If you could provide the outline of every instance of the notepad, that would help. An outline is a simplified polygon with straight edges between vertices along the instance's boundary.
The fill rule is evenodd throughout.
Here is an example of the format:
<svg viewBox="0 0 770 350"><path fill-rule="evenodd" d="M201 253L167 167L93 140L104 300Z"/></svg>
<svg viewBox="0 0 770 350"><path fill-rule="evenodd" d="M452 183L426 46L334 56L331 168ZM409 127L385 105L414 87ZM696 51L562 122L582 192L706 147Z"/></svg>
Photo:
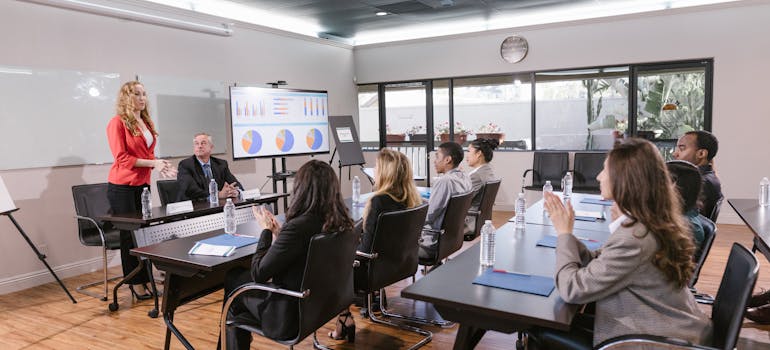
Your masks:
<svg viewBox="0 0 770 350"><path fill-rule="evenodd" d="M557 236L553 235L546 235L535 244L539 246L551 248L556 248L557 242ZM593 251L600 248L603 242L600 242L583 238L578 238L589 250Z"/></svg>
<svg viewBox="0 0 770 350"><path fill-rule="evenodd" d="M219 256L224 257L232 255L236 249L234 246L213 245L199 242L196 242L194 246L190 250L187 254L194 255L198 255Z"/></svg>
<svg viewBox="0 0 770 350"><path fill-rule="evenodd" d="M580 201L580 203L589 204L593 204L607 206L611 206L614 202L611 200L607 200L595 198L585 198Z"/></svg>
<svg viewBox="0 0 770 350"><path fill-rule="evenodd" d="M548 297L555 287L554 279L550 277L532 275L510 272L494 272L493 269L487 269L479 276L474 279L473 284L483 285L491 287L504 289L543 296Z"/></svg>

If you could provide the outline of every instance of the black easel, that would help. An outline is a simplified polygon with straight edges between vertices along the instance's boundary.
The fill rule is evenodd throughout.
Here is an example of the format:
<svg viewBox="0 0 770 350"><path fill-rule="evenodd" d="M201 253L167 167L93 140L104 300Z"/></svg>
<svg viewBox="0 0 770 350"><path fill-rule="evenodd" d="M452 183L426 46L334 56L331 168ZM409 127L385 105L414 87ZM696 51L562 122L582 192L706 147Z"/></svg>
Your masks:
<svg viewBox="0 0 770 350"><path fill-rule="evenodd" d="M34 244L29 238L14 218L11 213L20 209L17 208L1 213L0 214L8 217L13 223L16 227L19 232L23 237L37 256L40 261L45 265L48 270L68 296L73 303L77 303L66 287L58 277L49 265L46 260L45 261L46 256L40 252Z"/></svg>
<svg viewBox="0 0 770 350"><path fill-rule="evenodd" d="M286 169L286 158L281 156L281 169L280 173L277 169L276 158L272 158L272 175L268 176L272 179L273 185L273 193L278 193L278 182L282 182L282 187L283 193L287 193L287 179L295 175L295 171L290 171ZM284 207L284 212L288 211L288 201L287 197L283 197ZM274 204L274 213L278 213L277 200Z"/></svg>
<svg viewBox="0 0 770 350"><path fill-rule="evenodd" d="M350 181L351 175L351 166L358 166L361 170L362 173L364 173L364 166L365 162L363 163L343 164L341 157L338 160L338 170L339 176L340 181L342 178L342 171L343 167L348 167L348 178ZM337 151L337 147L335 147L332 153L331 157L329 161L330 166L333 162L334 157ZM374 184L373 179L367 175L366 177L373 186Z"/></svg>

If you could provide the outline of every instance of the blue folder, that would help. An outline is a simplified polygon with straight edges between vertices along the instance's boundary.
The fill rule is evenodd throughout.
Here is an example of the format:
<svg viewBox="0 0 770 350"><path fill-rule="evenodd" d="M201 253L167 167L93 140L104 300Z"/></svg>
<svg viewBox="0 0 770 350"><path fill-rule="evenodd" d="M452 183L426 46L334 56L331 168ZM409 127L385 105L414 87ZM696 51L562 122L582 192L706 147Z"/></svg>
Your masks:
<svg viewBox="0 0 770 350"><path fill-rule="evenodd" d="M474 279L473 284L483 285L496 288L500 288L514 291L538 295L548 297L555 287L554 279L550 277L539 276L508 272L496 272L492 269L487 269L481 275Z"/></svg>
<svg viewBox="0 0 770 350"><path fill-rule="evenodd" d="M212 237L199 241L200 243L204 243L212 245L227 246L234 246L235 248L239 248L253 244L257 243L258 241L257 237L245 236L239 236L228 234L222 234L217 236Z"/></svg>
<svg viewBox="0 0 770 350"><path fill-rule="evenodd" d="M552 248L556 248L557 242L557 236L553 235L547 235L538 241L536 245L539 246ZM602 243L597 241L585 239L579 239L589 250L593 251L601 247Z"/></svg>
<svg viewBox="0 0 770 350"><path fill-rule="evenodd" d="M580 201L580 203L589 204L593 204L606 206L610 206L614 203L613 202L612 200L606 200L594 198L585 198Z"/></svg>

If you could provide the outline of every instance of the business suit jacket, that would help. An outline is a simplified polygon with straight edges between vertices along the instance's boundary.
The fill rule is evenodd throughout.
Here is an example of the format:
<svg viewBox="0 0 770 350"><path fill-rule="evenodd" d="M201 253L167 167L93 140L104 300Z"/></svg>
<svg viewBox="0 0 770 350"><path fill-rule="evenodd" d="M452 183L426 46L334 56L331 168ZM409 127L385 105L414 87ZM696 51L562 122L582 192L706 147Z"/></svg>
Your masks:
<svg viewBox="0 0 770 350"><path fill-rule="evenodd" d="M272 279L271 284L277 287L296 291L300 289L311 238L322 231L323 221L321 217L313 215L302 215L285 222L274 243L271 231L267 230L262 231L251 266L251 274L254 281L258 283L265 283ZM258 305L259 317L262 322L262 328L266 336L277 339L289 339L297 335L299 299L279 294L270 294Z"/></svg>
<svg viewBox="0 0 770 350"><path fill-rule="evenodd" d="M573 235L558 235L556 254L556 286L560 295L566 302L582 304L596 301L596 313L593 339L594 345L612 337L629 334L649 334L674 337L700 344L709 344L712 325L710 319L700 311L691 293L686 286L679 288L675 287L653 263L658 246L657 241L640 222L630 227L620 226L609 238L600 251L592 253Z"/></svg>
<svg viewBox="0 0 770 350"><path fill-rule="evenodd" d="M194 155L181 161L178 166L177 182L179 187L177 195L176 201L193 200L199 200L208 198L209 194L208 189L209 181L206 177L200 164ZM238 182L237 186L242 189L242 185L237 180L234 175L230 172L227 161L214 157L210 157L211 168L213 177L217 183L218 190L222 190L225 180L227 183Z"/></svg>

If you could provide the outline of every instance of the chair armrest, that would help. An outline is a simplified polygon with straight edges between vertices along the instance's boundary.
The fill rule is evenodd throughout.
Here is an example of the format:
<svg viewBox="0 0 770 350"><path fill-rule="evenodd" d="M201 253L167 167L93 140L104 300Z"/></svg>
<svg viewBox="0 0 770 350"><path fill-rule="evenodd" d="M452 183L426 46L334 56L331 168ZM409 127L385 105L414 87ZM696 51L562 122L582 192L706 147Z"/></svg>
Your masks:
<svg viewBox="0 0 770 350"><path fill-rule="evenodd" d="M89 217L79 215L75 215L76 220L83 220L87 221L91 223L95 226L99 233L102 244L102 246L106 247L106 238L103 230L99 224L93 219Z"/></svg>
<svg viewBox="0 0 770 350"><path fill-rule="evenodd" d="M360 251L356 251L356 256L370 260L376 259L378 257L378 253L370 253L372 254L362 252Z"/></svg>
<svg viewBox="0 0 770 350"><path fill-rule="evenodd" d="M661 336L640 334L634 335L623 335L609 339L596 346L595 349L600 350L609 350L613 349L617 346L618 348L643 347L651 347L657 344L661 346L665 345L665 349L670 349L674 350L679 349L715 349L711 347L694 344L682 339Z"/></svg>
<svg viewBox="0 0 770 350"><path fill-rule="evenodd" d="M466 215L469 216L477 217L481 215L481 212L476 210L469 210Z"/></svg>
<svg viewBox="0 0 770 350"><path fill-rule="evenodd" d="M444 230L438 230L430 228L423 228L422 231L427 232L435 233L441 235L445 234L444 233Z"/></svg>

